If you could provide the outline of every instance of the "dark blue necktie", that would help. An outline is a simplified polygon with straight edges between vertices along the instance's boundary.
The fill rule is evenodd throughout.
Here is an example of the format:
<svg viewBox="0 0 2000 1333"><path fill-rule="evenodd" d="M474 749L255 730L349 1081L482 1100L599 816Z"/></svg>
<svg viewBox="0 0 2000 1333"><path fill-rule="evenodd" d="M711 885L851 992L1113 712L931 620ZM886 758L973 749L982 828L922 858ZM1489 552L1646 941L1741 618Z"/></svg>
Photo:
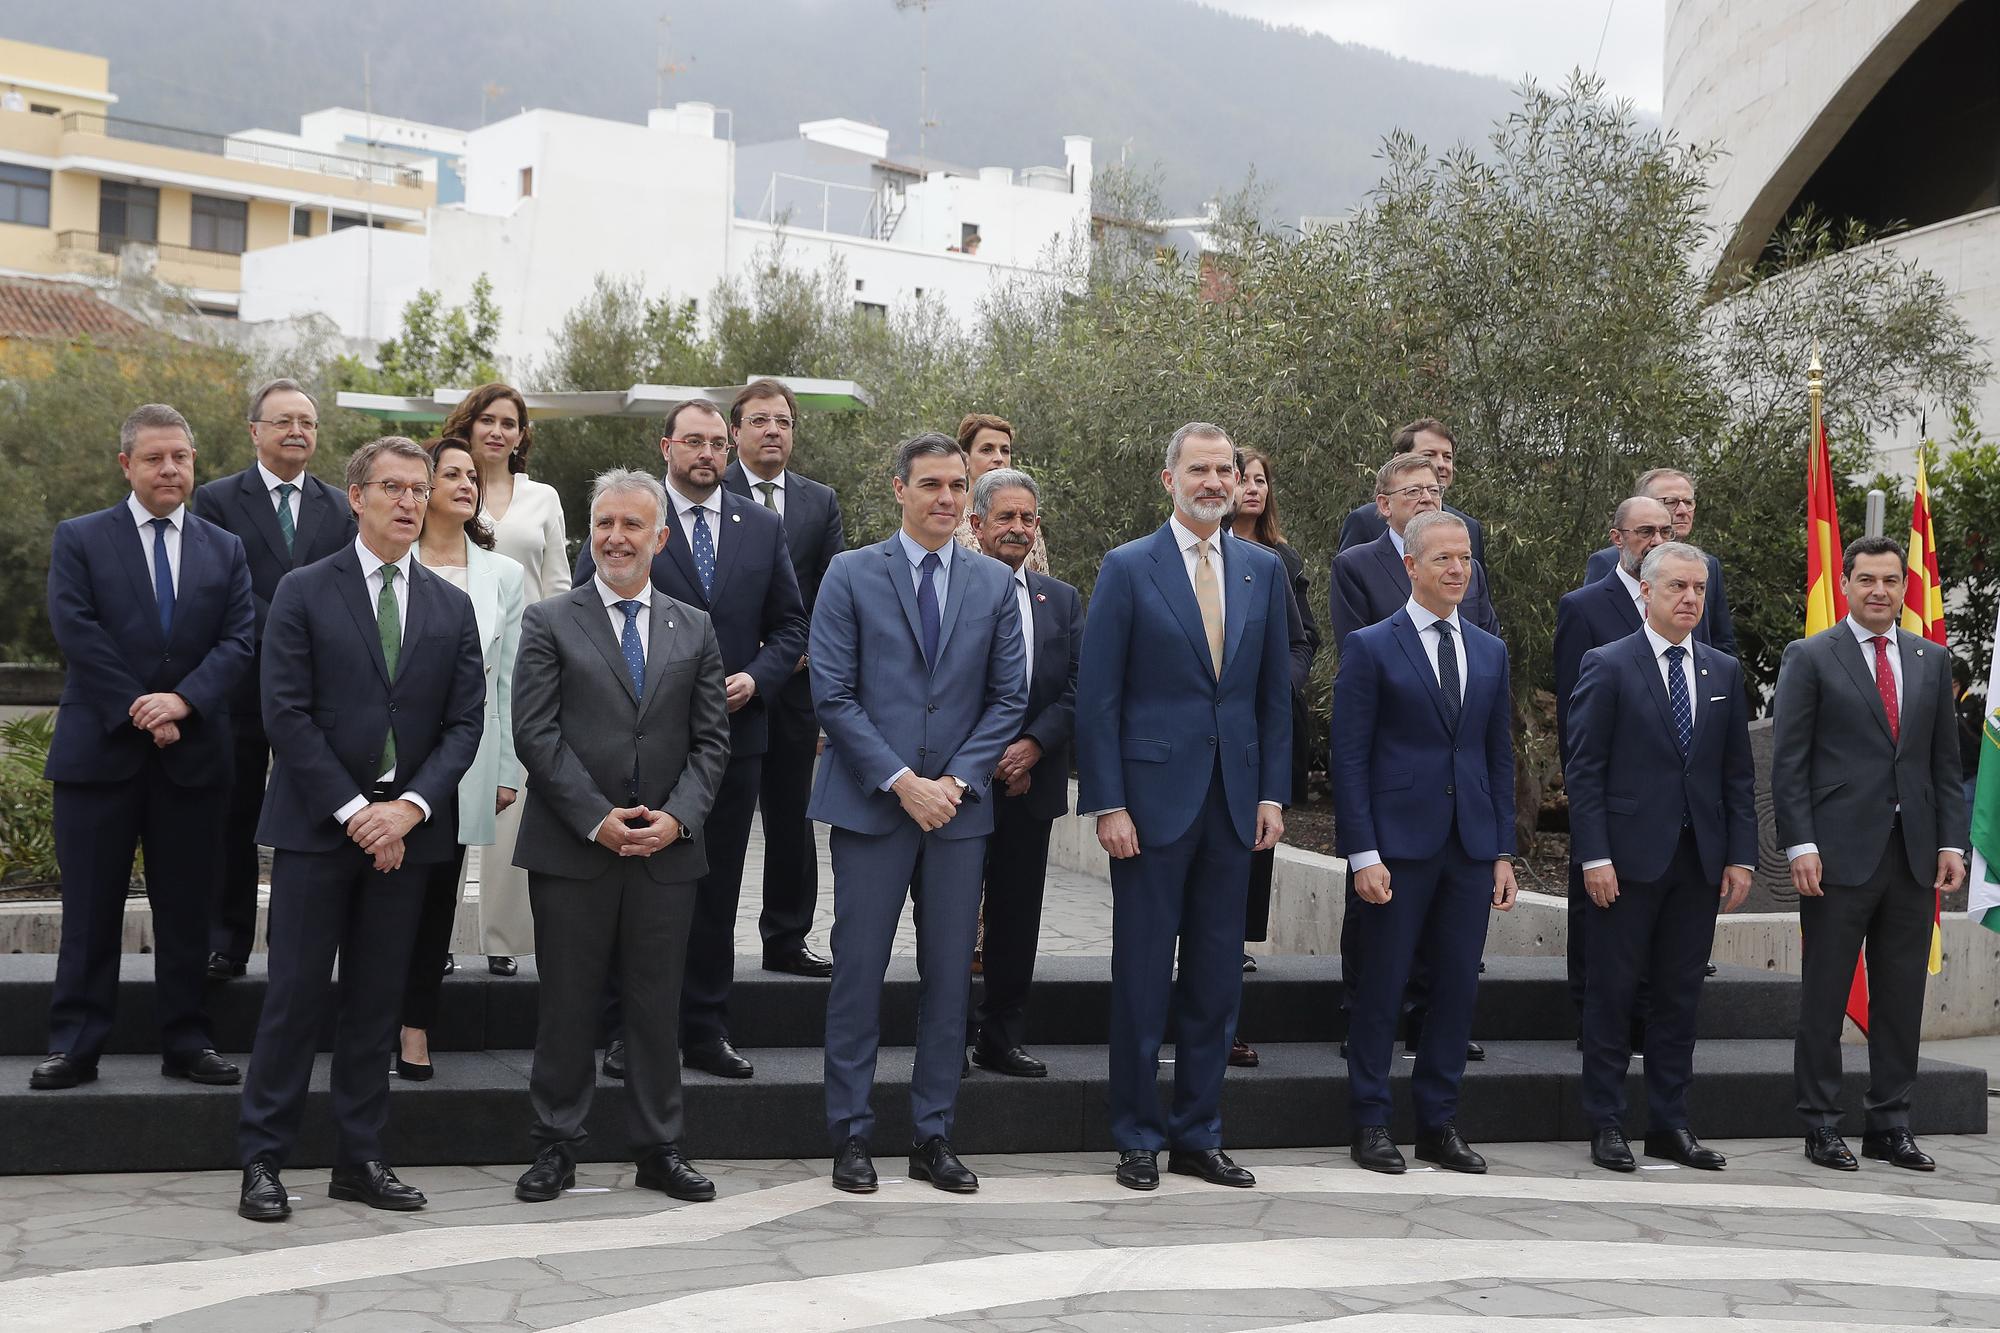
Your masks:
<svg viewBox="0 0 2000 1333"><path fill-rule="evenodd" d="M645 658L636 628L636 618L645 605L636 600L621 600L615 604L624 615L625 620L621 637L621 653L629 674L635 695L642 703L645 672Z"/></svg>
<svg viewBox="0 0 2000 1333"><path fill-rule="evenodd" d="M1433 623L1438 635L1438 651L1437 674L1448 728L1455 733L1462 707L1460 678L1451 625L1444 619Z"/></svg>
<svg viewBox="0 0 2000 1333"><path fill-rule="evenodd" d="M935 551L926 554L921 562L917 590L917 599L922 645L928 668L935 669L940 633L940 612L935 577L941 565L940 557Z"/></svg>
<svg viewBox="0 0 2000 1333"><path fill-rule="evenodd" d="M1668 691L1679 753L1684 767L1689 757L1693 732L1691 702L1681 663L1687 651L1682 645L1671 645L1664 651L1668 665Z"/></svg>
<svg viewBox="0 0 2000 1333"><path fill-rule="evenodd" d="M696 507L693 511L693 526L691 541L696 569L705 598L711 595L716 571L716 555L714 543L706 519L705 508Z"/></svg>
<svg viewBox="0 0 2000 1333"><path fill-rule="evenodd" d="M160 627L163 639L170 637L174 611L175 593L171 567L166 542L166 534L171 524L167 518L153 518L149 525L154 529L153 570Z"/></svg>

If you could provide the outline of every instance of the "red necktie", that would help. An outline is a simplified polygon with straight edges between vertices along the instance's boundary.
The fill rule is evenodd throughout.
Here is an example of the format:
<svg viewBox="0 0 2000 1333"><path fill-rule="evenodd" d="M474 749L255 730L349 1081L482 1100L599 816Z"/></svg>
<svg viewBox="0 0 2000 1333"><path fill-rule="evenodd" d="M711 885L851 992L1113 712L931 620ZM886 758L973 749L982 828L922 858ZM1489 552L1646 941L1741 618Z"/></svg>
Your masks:
<svg viewBox="0 0 2000 1333"><path fill-rule="evenodd" d="M1877 687L1883 704L1892 742L1899 742L1899 714L1895 682L1888 655L1888 637L1878 635L1870 639L1875 648L1875 675Z"/></svg>

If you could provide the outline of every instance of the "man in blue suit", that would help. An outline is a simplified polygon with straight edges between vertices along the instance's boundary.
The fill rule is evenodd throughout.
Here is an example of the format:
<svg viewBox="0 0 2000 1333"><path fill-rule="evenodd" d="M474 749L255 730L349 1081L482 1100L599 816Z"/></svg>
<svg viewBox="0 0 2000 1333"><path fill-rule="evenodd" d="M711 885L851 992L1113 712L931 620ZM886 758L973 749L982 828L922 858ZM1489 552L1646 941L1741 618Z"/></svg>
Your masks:
<svg viewBox="0 0 2000 1333"><path fill-rule="evenodd" d="M1720 1170L1724 1155L1701 1145L1689 1127L1686 1099L1692 1076L1698 1000L1718 910L1738 908L1749 890L1758 837L1743 677L1736 660L1698 641L1708 566L1704 552L1672 541L1653 548L1640 567L1648 614L1640 631L1586 654L1570 707L1570 743L1565 768L1571 814L1572 847L1590 901L1584 934L1587 959L1581 1103L1593 1130L1591 1160L1609 1170L1631 1172L1636 1166L1623 1130L1630 1027L1640 977L1648 979L1645 1076L1649 1108L1645 1152L1695 1169Z"/></svg>
<svg viewBox="0 0 2000 1333"><path fill-rule="evenodd" d="M1081 811L1096 816L1097 839L1110 855L1114 910L1110 1044L1110 1112L1119 1183L1142 1191L1158 1187L1157 1152L1169 1149L1169 1170L1223 1185L1248 1188L1255 1178L1222 1150L1220 1096L1241 995L1241 948L1251 853L1274 846L1283 834L1282 808L1290 798L1290 655L1287 572L1274 552L1235 537L1225 528L1237 481L1233 445L1219 426L1197 422L1178 428L1167 447L1160 481L1173 502L1172 517L1153 534L1110 551L1100 569L1079 670L1076 707ZM1159 1052L1172 1007L1176 1063L1171 1111L1162 1117L1157 1085Z"/></svg>
<svg viewBox="0 0 2000 1333"><path fill-rule="evenodd" d="M680 1004L680 1045L686 1065L721 1077L748 1078L755 1069L729 1040L727 1017L735 954L735 926L743 869L768 737L768 702L780 694L805 650L808 629L780 519L772 512L721 488L731 442L721 408L706 399L694 399L677 405L667 414L660 446L666 469L668 540L651 562L651 582L661 593L708 613L721 647L730 714L731 756L703 829L708 869L697 883ZM596 569L588 542L578 556L573 586L587 587Z"/></svg>
<svg viewBox="0 0 2000 1333"><path fill-rule="evenodd" d="M59 1090L92 1080L115 1013L125 904L136 846L145 848L147 894L153 910L156 993L165 1074L211 1084L236 1083L240 1071L214 1052L202 1001L208 894L215 872L232 753L228 703L250 660L254 612L242 543L188 511L195 459L192 434L181 414L165 404L148 404L134 411L121 426L119 461L132 490L123 501L104 511L64 521L55 530L48 582L48 620L68 667L44 774L53 784L55 849L62 874L62 936L51 1002L49 1056L31 1072L31 1088Z"/></svg>
<svg viewBox="0 0 2000 1333"><path fill-rule="evenodd" d="M1396 429L1391 440L1391 456L1414 453L1430 458L1436 466L1439 484L1448 491L1455 478L1455 438L1443 422L1426 416ZM1344 551L1375 541L1386 530L1387 516L1376 502L1370 501L1356 507L1345 517L1339 534L1337 550ZM1485 564L1483 528L1479 520L1446 503L1443 510L1459 517L1468 527L1474 561L1483 568Z"/></svg>
<svg viewBox="0 0 2000 1333"><path fill-rule="evenodd" d="M1406 1166L1389 1132L1394 1034L1405 986L1420 949L1430 966L1429 1008L1412 1075L1417 1158L1458 1172L1485 1173L1486 1161L1460 1136L1455 1119L1489 910L1510 910L1515 899L1514 768L1508 662L1504 644L1457 614L1475 569L1464 524L1453 515L1419 514L1406 529L1405 560L1413 590L1404 608L1349 637L1334 694L1330 770L1339 847L1355 889L1354 1003L1347 1040L1355 1161L1367 1169L1398 1175Z"/></svg>
<svg viewBox="0 0 2000 1333"><path fill-rule="evenodd" d="M468 596L415 561L412 553L431 491L431 457L412 440L387 436L356 449L347 466L348 500L359 521L354 544L283 578L270 609L263 646L264 723L276 757L257 838L274 849L269 937L270 977L242 1102L238 1147L244 1169L239 1214L253 1221L278 1221L291 1212L280 1172L294 1144L327 1008L337 1006L329 1091L339 1134L329 1196L401 1212L423 1207L424 1195L394 1177L380 1145L388 1108L386 1065L398 1028L402 991L429 865L457 855L457 785L476 754L484 723L483 659L474 609ZM337 956L341 975L338 1000L328 997Z"/></svg>
<svg viewBox="0 0 2000 1333"><path fill-rule="evenodd" d="M881 989L905 896L921 897L917 929L920 1017L910 1095L914 1135L909 1175L951 1192L973 1193L978 1179L957 1157L949 1141L964 1050L971 963L986 842L994 827L993 774L1008 745L1019 736L1027 699L1015 589L1006 566L953 541L968 491L966 462L952 437L928 432L899 445L893 482L903 524L887 541L836 556L823 582L810 629L810 667L815 708L828 737L808 814L829 825L834 877L833 968L827 1010L824 1078L828 1125L836 1151L832 1184L849 1192L872 1192L878 1184L868 1141L875 1120L870 1102L880 1036Z"/></svg>
<svg viewBox="0 0 2000 1333"><path fill-rule="evenodd" d="M1388 525L1377 539L1341 550L1332 563L1329 599L1330 620L1337 650L1356 629L1381 622L1408 602L1412 586L1404 561L1404 529L1419 513L1439 511L1444 492L1434 462L1420 454L1400 454L1390 460L1378 472L1376 501ZM1475 557L1460 613L1461 618L1497 638L1500 633L1498 618L1491 601L1484 568Z"/></svg>
<svg viewBox="0 0 2000 1333"><path fill-rule="evenodd" d="M1670 512L1674 540L1685 543L1690 539L1696 507L1694 480L1686 473L1676 469L1658 468L1640 474L1633 493L1659 501ZM1734 658L1737 654L1737 645L1718 557L1708 555L1708 586L1702 623L1696 634L1699 640ZM1619 562L1620 550L1614 533L1614 544L1593 553L1587 562L1585 584L1593 583L1607 576Z"/></svg>

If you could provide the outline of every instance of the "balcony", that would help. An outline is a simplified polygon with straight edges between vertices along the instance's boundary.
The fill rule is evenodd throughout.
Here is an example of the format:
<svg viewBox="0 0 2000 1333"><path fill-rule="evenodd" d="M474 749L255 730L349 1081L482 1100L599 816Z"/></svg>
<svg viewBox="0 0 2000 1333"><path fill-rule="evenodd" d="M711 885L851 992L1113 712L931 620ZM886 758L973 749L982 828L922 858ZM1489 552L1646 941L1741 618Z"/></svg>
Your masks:
<svg viewBox="0 0 2000 1333"><path fill-rule="evenodd" d="M79 230L66 230L55 233L57 255L67 270L112 278L118 274L121 252L128 246L143 247L153 261L153 271L164 280L184 286L234 289L240 284L241 255Z"/></svg>
<svg viewBox="0 0 2000 1333"><path fill-rule="evenodd" d="M399 165L175 127L88 112L71 112L61 116L64 134L83 134L224 158L231 161L316 174L345 180L412 189L423 187L422 172Z"/></svg>

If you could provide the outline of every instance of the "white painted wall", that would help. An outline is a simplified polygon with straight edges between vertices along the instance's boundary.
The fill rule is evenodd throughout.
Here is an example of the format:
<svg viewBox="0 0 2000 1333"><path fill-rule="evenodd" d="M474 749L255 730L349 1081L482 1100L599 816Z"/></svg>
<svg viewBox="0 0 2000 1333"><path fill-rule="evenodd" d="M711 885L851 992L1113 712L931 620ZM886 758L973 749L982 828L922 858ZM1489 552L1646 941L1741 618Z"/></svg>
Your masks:
<svg viewBox="0 0 2000 1333"><path fill-rule="evenodd" d="M317 314L331 319L343 335L381 340L400 330L402 309L430 281L431 242L427 235L354 226L320 237L249 251L242 256L242 295L238 314L243 321L261 321Z"/></svg>

